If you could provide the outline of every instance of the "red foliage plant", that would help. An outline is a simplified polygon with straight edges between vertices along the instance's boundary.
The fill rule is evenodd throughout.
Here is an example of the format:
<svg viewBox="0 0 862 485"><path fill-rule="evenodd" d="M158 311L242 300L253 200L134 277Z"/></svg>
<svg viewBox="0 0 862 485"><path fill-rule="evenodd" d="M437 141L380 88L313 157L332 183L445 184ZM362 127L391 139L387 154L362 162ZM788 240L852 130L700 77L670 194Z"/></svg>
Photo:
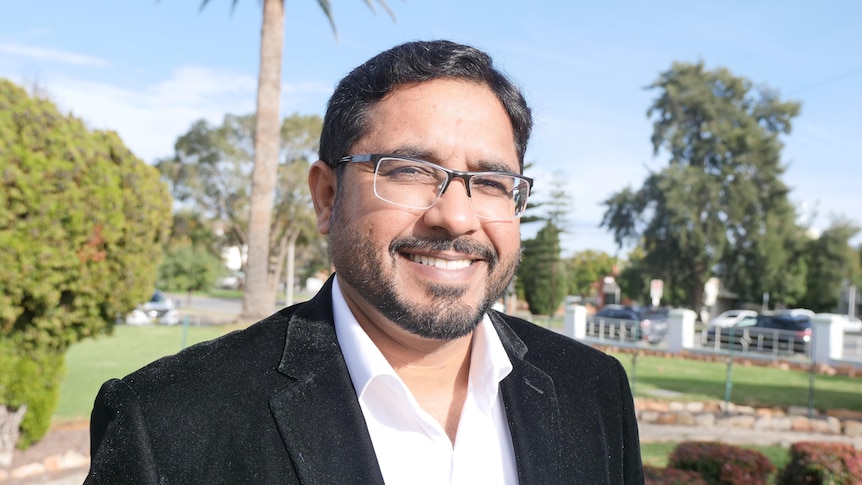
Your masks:
<svg viewBox="0 0 862 485"><path fill-rule="evenodd" d="M644 467L645 485L709 485L697 472L687 470L681 470L673 468L661 468L648 465Z"/></svg>
<svg viewBox="0 0 862 485"><path fill-rule="evenodd" d="M709 485L767 485L771 475L775 472L775 467L766 456L757 451L720 443L696 442L683 442L678 444L669 458L669 467L684 470L696 471Z"/></svg>
<svg viewBox="0 0 862 485"><path fill-rule="evenodd" d="M797 442L790 447L790 461L775 480L778 485L862 485L862 453L849 444L841 443L811 442Z"/></svg>

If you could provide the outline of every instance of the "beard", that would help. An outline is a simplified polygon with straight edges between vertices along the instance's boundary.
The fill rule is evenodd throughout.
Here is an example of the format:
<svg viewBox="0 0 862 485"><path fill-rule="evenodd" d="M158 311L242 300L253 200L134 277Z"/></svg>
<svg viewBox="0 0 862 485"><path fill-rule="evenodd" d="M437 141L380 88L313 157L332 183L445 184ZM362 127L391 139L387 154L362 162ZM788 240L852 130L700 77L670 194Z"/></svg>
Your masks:
<svg viewBox="0 0 862 485"><path fill-rule="evenodd" d="M358 294L388 319L410 333L428 339L447 341L466 336L473 331L493 304L502 296L516 272L520 258L516 256L507 261L501 261L496 251L492 248L467 238L450 239L407 236L396 238L389 245L386 252L381 251L368 232L361 233L350 225L340 225L333 220L330 235L329 251L331 260L339 277L346 281ZM468 285L438 284L427 284L424 302L409 301L398 292L395 280L396 265L401 257L399 253L406 250L416 250L426 252L453 250L474 256L479 255L488 265L488 273L485 283L485 292L476 304L471 305L461 300L469 289Z"/></svg>

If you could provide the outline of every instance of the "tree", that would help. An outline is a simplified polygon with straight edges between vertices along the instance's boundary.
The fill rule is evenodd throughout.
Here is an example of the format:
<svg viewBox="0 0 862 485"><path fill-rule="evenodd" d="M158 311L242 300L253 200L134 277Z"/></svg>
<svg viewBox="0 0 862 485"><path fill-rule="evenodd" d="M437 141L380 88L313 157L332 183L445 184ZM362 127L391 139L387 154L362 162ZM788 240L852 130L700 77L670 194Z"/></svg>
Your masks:
<svg viewBox="0 0 862 485"><path fill-rule="evenodd" d="M57 398L65 350L80 339L110 332L118 315L123 315L152 293L156 267L170 228L171 198L157 171L133 155L114 132L91 131L76 117L61 114L47 98L29 95L13 83L0 79L0 366L0 406L29 408L22 424L22 443L38 440L47 429Z"/></svg>
<svg viewBox="0 0 862 485"><path fill-rule="evenodd" d="M545 225L537 234L535 238L523 241L523 260L518 273L520 283L523 288L525 298L532 314L553 316L565 297L567 290L565 275L565 265L560 257L560 231L551 221L547 221Z"/></svg>
<svg viewBox="0 0 862 485"><path fill-rule="evenodd" d="M204 247L194 245L189 241L183 241L172 246L166 251L164 259L158 269L157 285L166 290L187 292L189 304L193 293L206 290L212 288L217 278L224 272L221 259L215 256Z"/></svg>
<svg viewBox="0 0 862 485"><path fill-rule="evenodd" d="M597 289L596 285L600 283L604 277L613 274L616 263L616 258L602 251L586 250L574 254L571 258L565 259L566 269L568 294L581 296L583 298L588 298L595 295Z"/></svg>
<svg viewBox="0 0 862 485"><path fill-rule="evenodd" d="M862 275L858 253L848 242L861 230L857 225L846 219L837 219L818 238L809 240L804 253L804 258L808 269L806 277L806 293L800 300L798 305L819 312L831 312L836 311L842 286L850 284L858 284Z"/></svg>
<svg viewBox="0 0 862 485"><path fill-rule="evenodd" d="M561 250L560 235L568 224L568 215L570 211L570 199L564 187L566 178L557 172L552 182L548 198L542 202L533 204L529 208L534 211L541 206L545 208L543 216L529 216L526 222L545 221L545 225L537 234L535 239L523 241L523 261L518 272L519 283L532 313L552 316L563 300L568 291L568 284L566 278L566 265L561 259Z"/></svg>
<svg viewBox="0 0 862 485"><path fill-rule="evenodd" d="M275 303L275 292L271 287L272 280L278 278L278 273L274 274L270 262L270 242L275 183L278 169L281 68L284 34L284 0L263 0L263 14L261 36L260 67L258 83L257 110L258 129L254 141L254 169L252 173L251 199L249 209L248 236L248 264L245 290L243 301L243 317L254 320L267 316L272 310ZM329 0L317 1L336 33ZM376 0L380 5L393 16L384 0ZM208 4L210 0L202 0L201 10ZM371 0L365 0L368 7L374 9ZM231 5L236 6L239 0L233 0Z"/></svg>
<svg viewBox="0 0 862 485"><path fill-rule="evenodd" d="M705 70L703 64L674 63L671 69L662 73L649 88L660 92L646 114L654 119L652 141L654 154L667 153L670 165L649 175L640 190L624 189L605 200L606 211L601 225L613 231L618 245L630 240L643 245L644 257L642 262L653 277L663 279L672 304L683 303L696 310L701 307L705 282L715 274L722 278L725 286L750 298L760 291L778 291L791 298L799 288L795 283L802 268L794 264L796 242L802 231L795 222L795 211L788 199L789 190L781 180L784 168L780 160L782 144L778 136L791 132L791 119L799 113L799 103L781 101L769 88L754 89L748 80L733 75L727 69ZM779 272L793 271L795 276L783 280L777 277Z"/></svg>
<svg viewBox="0 0 862 485"><path fill-rule="evenodd" d="M213 126L202 120L193 124L189 132L178 138L173 158L158 161L157 167L170 183L172 192L179 202L192 205L199 212L213 219L225 232L225 244L251 248L251 236L246 232L251 202L247 182L254 169L252 149L256 125L254 115L239 116L226 115L221 126ZM274 185L273 215L270 222L266 289L274 305L279 279L286 265L292 267L294 249L297 242L313 243L321 240L315 229L312 206L306 180L311 158L315 156L322 121L319 116L305 116L294 114L284 120L280 132L280 153ZM250 286L246 286L246 293L254 291Z"/></svg>

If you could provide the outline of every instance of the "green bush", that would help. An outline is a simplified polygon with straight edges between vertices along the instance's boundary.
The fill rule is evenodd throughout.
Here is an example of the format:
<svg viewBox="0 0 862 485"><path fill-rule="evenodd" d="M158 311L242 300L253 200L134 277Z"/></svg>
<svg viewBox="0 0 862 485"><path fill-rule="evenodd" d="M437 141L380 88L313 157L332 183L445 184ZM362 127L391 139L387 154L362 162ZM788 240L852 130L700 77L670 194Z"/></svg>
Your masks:
<svg viewBox="0 0 862 485"><path fill-rule="evenodd" d="M36 350L24 352L10 340L0 340L0 369L4 369L0 376L0 402L12 409L17 409L26 404L27 410L20 425L21 435L17 444L18 448L25 448L42 437L47 431L58 400L61 385L65 372L64 359L62 354Z"/></svg>
<svg viewBox="0 0 862 485"><path fill-rule="evenodd" d="M681 470L673 468L663 468L652 466L644 466L645 485L707 485L707 483L698 473L688 470Z"/></svg>
<svg viewBox="0 0 862 485"><path fill-rule="evenodd" d="M53 103L43 97L31 96L13 83L0 78L0 340L5 348L15 348L10 369L30 376L7 382L0 396L0 405L15 407L27 401L28 413L24 439L31 442L38 439L49 424L50 412L41 411L56 405L56 386L65 350L80 339L112 331L114 321L152 294L158 264L171 223L171 200L166 185L160 181L158 171L134 156L114 132L90 131L81 120L59 113Z"/></svg>
<svg viewBox="0 0 862 485"><path fill-rule="evenodd" d="M696 472L710 485L767 485L771 476L775 470L774 466L765 455L757 451L719 443L693 442L682 442L677 445L668 460L668 467L683 470L688 470Z"/></svg>
<svg viewBox="0 0 862 485"><path fill-rule="evenodd" d="M862 485L862 452L858 451L850 444L817 442L799 442L792 445L790 449L790 461L779 474L776 481L777 485Z"/></svg>

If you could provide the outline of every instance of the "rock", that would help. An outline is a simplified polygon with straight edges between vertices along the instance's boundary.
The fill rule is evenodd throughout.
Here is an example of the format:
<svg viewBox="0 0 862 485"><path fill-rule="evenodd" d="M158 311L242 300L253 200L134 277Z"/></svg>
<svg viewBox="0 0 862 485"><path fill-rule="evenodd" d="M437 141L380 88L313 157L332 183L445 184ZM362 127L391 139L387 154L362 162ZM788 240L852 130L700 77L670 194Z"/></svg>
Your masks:
<svg viewBox="0 0 862 485"><path fill-rule="evenodd" d="M779 431L791 431L793 428L793 423L792 418L785 416L772 417L772 429Z"/></svg>
<svg viewBox="0 0 862 485"><path fill-rule="evenodd" d="M791 427L792 431L801 432L808 432L812 431L811 426L811 422L807 417L796 415L791 415L791 419L792 425Z"/></svg>
<svg viewBox="0 0 862 485"><path fill-rule="evenodd" d="M772 415L759 415L754 424L752 429L759 430L767 430L772 429Z"/></svg>
<svg viewBox="0 0 862 485"><path fill-rule="evenodd" d="M710 428L715 426L716 421L716 417L714 413L701 413L695 416L695 426L702 427Z"/></svg>
<svg viewBox="0 0 862 485"><path fill-rule="evenodd" d="M684 411L677 414L676 424L681 425L689 426L693 426L696 424L694 416L691 412Z"/></svg>
<svg viewBox="0 0 862 485"><path fill-rule="evenodd" d="M20 466L12 470L11 477L15 479L20 479L27 478L33 476L42 474L46 472L44 465L40 463L32 463Z"/></svg>
<svg viewBox="0 0 862 485"><path fill-rule="evenodd" d="M862 437L862 421L848 420L843 423L843 434L850 437Z"/></svg>
<svg viewBox="0 0 862 485"><path fill-rule="evenodd" d="M685 406L685 410L691 413L699 413L704 411L705 406L703 402L688 402Z"/></svg>
<svg viewBox="0 0 862 485"><path fill-rule="evenodd" d="M659 417L659 413L655 411L643 411L640 415L639 420L643 422L652 423L657 421Z"/></svg>

